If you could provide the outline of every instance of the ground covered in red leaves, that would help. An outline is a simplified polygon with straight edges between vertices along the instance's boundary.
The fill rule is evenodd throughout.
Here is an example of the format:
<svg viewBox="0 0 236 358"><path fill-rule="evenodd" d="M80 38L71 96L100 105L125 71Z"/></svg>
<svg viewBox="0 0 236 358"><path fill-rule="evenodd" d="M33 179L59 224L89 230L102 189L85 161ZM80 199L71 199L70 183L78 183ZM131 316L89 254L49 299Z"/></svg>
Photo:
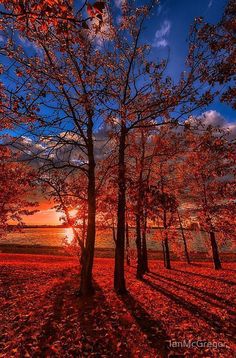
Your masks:
<svg viewBox="0 0 236 358"><path fill-rule="evenodd" d="M174 263L172 270L167 271L160 262L151 261L150 272L142 282L135 280L135 267L127 268L127 285L129 293L125 296L117 296L112 288L113 274L113 259L96 259L94 273L96 294L88 299L76 297L75 292L78 287L79 277L75 261L67 257L7 254L0 254L0 357L138 357L233 357L235 350L235 301L236 265L226 263L222 271L213 271L211 263L187 266L183 263ZM179 347L191 344L199 347Z"/></svg>

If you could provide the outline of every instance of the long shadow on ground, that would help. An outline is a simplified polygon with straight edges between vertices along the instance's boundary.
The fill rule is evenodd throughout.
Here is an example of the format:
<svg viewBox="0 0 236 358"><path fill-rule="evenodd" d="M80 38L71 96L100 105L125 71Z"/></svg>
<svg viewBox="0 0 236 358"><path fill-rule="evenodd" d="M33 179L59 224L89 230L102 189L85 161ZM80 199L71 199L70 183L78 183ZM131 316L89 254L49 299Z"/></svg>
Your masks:
<svg viewBox="0 0 236 358"><path fill-rule="evenodd" d="M50 347L52 346L53 342L57 339L58 329L56 328L58 323L60 323L62 315L63 302L65 293L69 287L68 281L67 283L62 283L54 286L52 290L47 294L47 299L52 295L54 303L51 314L44 324L41 329L41 333L39 341L40 355L43 357L48 357L46 356L55 357ZM37 358L37 352L35 356Z"/></svg>
<svg viewBox="0 0 236 358"><path fill-rule="evenodd" d="M198 306L190 302L186 301L180 296L174 294L146 279L143 279L143 282L153 289L159 292L164 295L171 300L188 311L195 316L197 315L199 318L203 320L214 329L215 332L220 333L227 334L228 339L236 343L236 340L234 335L235 329L235 324L231 323L232 322L222 320L219 316L204 310Z"/></svg>
<svg viewBox="0 0 236 358"><path fill-rule="evenodd" d="M120 353L122 350L122 357L132 357L125 337L123 328L120 323L117 315L112 311L111 306L107 300L101 288L96 282L94 286L96 291L95 295L87 298L79 298L78 307L79 314L78 319L82 335L82 348L83 354L91 355L94 357L121 357Z"/></svg>
<svg viewBox="0 0 236 358"><path fill-rule="evenodd" d="M232 286L236 285L236 283L234 281L222 279L223 278L214 277L193 272L185 271L178 269L173 268L173 272L174 271L180 272L187 275L196 276L211 280L220 282L225 284L232 285Z"/></svg>
<svg viewBox="0 0 236 358"><path fill-rule="evenodd" d="M138 301L136 301L132 295L128 293L127 295L119 296L139 326L143 333L147 334L147 340L149 341L149 345L153 348L163 357L168 357L168 341L170 340L160 321L154 320L150 314L142 307Z"/></svg>
<svg viewBox="0 0 236 358"><path fill-rule="evenodd" d="M206 291L194 286L189 285L169 277L160 275L161 274L153 273L149 273L148 276L156 278L166 284L169 284L181 290L185 291L194 296L212 305L226 310L230 314L235 316L236 312L230 309L230 307L234 307L235 305L233 302L212 293ZM213 301L218 301L216 302L211 302Z"/></svg>
<svg viewBox="0 0 236 358"><path fill-rule="evenodd" d="M69 354L69 356L80 357L90 356L97 357L121 357L120 352L121 350L124 357L132 357L124 333L121 328L119 321L112 311L110 306L100 287L95 283L96 294L93 296L85 298L80 297L76 297L75 292L78 282L67 281L67 283L62 283L53 287L52 291L48 293L48 298L53 299L54 305L48 319L42 327L39 343L40 350L34 357L53 357L64 356L64 354ZM53 350L57 341L60 341L61 353L58 353Z"/></svg>

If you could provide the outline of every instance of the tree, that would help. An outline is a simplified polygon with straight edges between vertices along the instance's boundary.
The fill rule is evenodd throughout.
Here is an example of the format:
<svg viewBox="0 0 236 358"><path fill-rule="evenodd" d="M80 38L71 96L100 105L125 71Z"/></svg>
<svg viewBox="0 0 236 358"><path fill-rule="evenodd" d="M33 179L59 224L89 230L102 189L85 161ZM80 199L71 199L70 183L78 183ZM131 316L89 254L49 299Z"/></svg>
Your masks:
<svg viewBox="0 0 236 358"><path fill-rule="evenodd" d="M144 273L149 272L148 267L147 242L146 237L147 231L148 211L149 211L147 198L150 176L152 168L152 161L154 157L153 152L153 143L151 138L154 131L150 128L138 128L129 134L128 142L126 166L127 168L126 172L127 182L127 203L128 211L133 214L136 230L137 263L137 272L136 277L141 280Z"/></svg>
<svg viewBox="0 0 236 358"><path fill-rule="evenodd" d="M221 269L221 264L218 246L216 236L218 236L218 241L222 241L232 240L235 234L234 219L235 212L234 191L229 191L229 187L235 187L235 145L229 139L227 134L223 130L215 129L210 126L202 132L188 134L189 150L184 164L186 169L184 182L185 188L185 195L192 203L193 216L198 220L200 227L209 234L210 243L214 265L215 269Z"/></svg>
<svg viewBox="0 0 236 358"><path fill-rule="evenodd" d="M178 204L177 203L174 195L167 192L165 182L165 178L163 175L163 170L162 166L160 167L161 173L159 182L157 186L151 186L150 191L150 203L153 211L152 216L153 220L157 222L159 227L161 227L163 237L162 241L164 260L164 264L167 269L171 269L171 263L169 243L169 233L170 229L173 225L173 223Z"/></svg>
<svg viewBox="0 0 236 358"><path fill-rule="evenodd" d="M114 130L117 135L118 147L118 175L117 179L118 187L117 230L117 236L115 254L114 287L118 293L126 293L124 269L125 237L126 184L126 150L129 140L129 133L136 128L145 127L157 127L172 122L176 123L197 108L207 105L213 99L209 91L199 93L194 84L196 77L196 68L192 67L188 73L182 74L178 83L173 83L170 77L164 75L167 64L165 60L155 63L149 60L149 46L140 42L143 34L145 21L148 17L154 4L153 0L146 6L137 7L125 1L122 5L122 12L119 24L113 25L110 30L111 36L107 48L103 55L103 60L106 65L104 81L109 89L107 95L111 100L106 102L108 122L114 125Z"/></svg>
<svg viewBox="0 0 236 358"><path fill-rule="evenodd" d="M121 20L117 23L111 7L98 2L87 6L88 18L83 20L81 12L77 12L70 2L61 0L52 3L51 1L33 3L4 1L6 11L1 11L1 25L5 42L1 45L0 54L6 57L8 62L4 69L4 74L11 100L9 106L10 112L14 114L14 119L25 117L25 122L20 120L21 129L31 142L30 149L20 138L14 139L12 144L25 155L25 160L37 161L41 169L41 173L46 173L50 170L56 171L67 170L67 175L75 176L79 172L84 178L83 183L86 183L87 227L85 247L83 251L80 291L84 296L93 292L92 277L95 237L97 194L101 184L96 182L97 167L96 134L100 125L105 121L113 131L112 136L117 145L117 229L115 255L114 288L119 293L126 293L124 270L126 221L127 151L131 132L144 127L156 129L161 126L166 126L170 123L176 126L192 112L212 102L212 92L198 88L198 66L194 63L186 73L182 73L176 84L165 72L168 62L165 60L155 63L150 60L150 47L142 42L145 21L150 14L154 1L145 6L136 7L136 3L123 2ZM145 213L142 227L145 228Z"/></svg>
<svg viewBox="0 0 236 358"><path fill-rule="evenodd" d="M44 196L53 200L56 211L62 214L61 220L72 229L73 235L69 243L69 245L82 263L83 255L85 248L87 225L86 195L86 182L83 183L84 177L80 175L76 174L74 176L68 175L68 170L61 171L51 170L48 173L38 174L38 180L41 185ZM78 180L80 183L80 187L78 187Z"/></svg>
<svg viewBox="0 0 236 358"><path fill-rule="evenodd" d="M80 289L81 295L88 295L93 293L92 270L94 254L95 235L96 198L94 135L95 122L99 120L100 113L99 102L99 93L102 87L99 54L96 43L97 34L94 23L84 29L81 24L81 12L75 12L70 2L62 1L56 2L44 2L30 3L18 2L15 8L11 2L4 2L6 11L1 13L1 25L5 41L2 45L0 54L8 59L4 71L4 76L13 76L15 80L10 82L6 80L11 98L10 111L15 114L15 118L24 115L29 124L23 125L21 129L32 143L27 149L21 138L13 139L15 147L24 154L25 160L36 161L42 172L46 173L50 170L68 170L67 174L72 175L76 172L80 172L84 176L87 186L86 197L87 209L87 227L85 247L83 251ZM18 31L19 38L12 37L13 31Z"/></svg>
<svg viewBox="0 0 236 358"><path fill-rule="evenodd" d="M11 229L19 228L23 226L23 217L25 216L34 214L37 210L35 209L37 205L35 201L28 199L29 191L31 191L34 186L35 175L32 169L21 163L16 162L15 154L8 148L4 148L1 144L0 149L0 169L1 173L0 180L0 224L1 234L6 234ZM10 226L14 224L14 228Z"/></svg>
<svg viewBox="0 0 236 358"><path fill-rule="evenodd" d="M236 53L235 22L236 5L234 0L228 0L224 13L220 21L215 25L204 22L203 18L197 18L193 27L190 40L190 52L189 60L192 64L194 62L199 64L198 71L202 82L208 82L211 86L218 85L221 101L225 102L232 106L236 110L236 92L235 81L236 65L235 61Z"/></svg>
<svg viewBox="0 0 236 358"><path fill-rule="evenodd" d="M178 164L178 156L182 153L183 149L182 127L177 127L172 124L168 124L162 127L152 135L153 150L152 157L153 157L149 182L148 206L149 216L155 225L159 227L161 233L164 263L166 268L171 269L171 261L169 243L170 241L179 240L179 237L177 227L179 226L178 211L180 203L178 196L178 179L176 168Z"/></svg>
<svg viewBox="0 0 236 358"><path fill-rule="evenodd" d="M16 20L16 25L18 30L23 31L28 28L30 31L32 25L36 25L40 31L46 33L52 26L57 28L60 31L64 31L67 26L71 25L81 30L83 28L88 28L87 21L92 19L92 16L85 19L82 18L82 11L86 5L86 1L81 7L77 8L73 7L73 0L44 0L34 1L14 0L12 1L6 0L1 1L5 8L1 8L0 14L5 18ZM97 7L103 10L103 3L97 2Z"/></svg>
<svg viewBox="0 0 236 358"><path fill-rule="evenodd" d="M23 217L25 216L34 214L36 211L37 202L30 200L29 193L34 187L36 177L35 176L35 171L30 167L19 162L19 157L12 148L5 145L6 139L7 138L6 131L12 129L14 125L12 119L11 112L9 111L10 99L3 83L0 80L0 173L1 171L0 180L0 224L1 234L4 235L9 231L24 226ZM19 118L20 121L23 118Z"/></svg>
<svg viewBox="0 0 236 358"><path fill-rule="evenodd" d="M103 186L100 194L98 200L98 212L99 220L97 221L101 222L101 225L102 229L106 229L111 228L112 233L112 237L115 245L116 239L116 221L117 201L115 189L115 184L114 179L111 175L111 178L108 178Z"/></svg>

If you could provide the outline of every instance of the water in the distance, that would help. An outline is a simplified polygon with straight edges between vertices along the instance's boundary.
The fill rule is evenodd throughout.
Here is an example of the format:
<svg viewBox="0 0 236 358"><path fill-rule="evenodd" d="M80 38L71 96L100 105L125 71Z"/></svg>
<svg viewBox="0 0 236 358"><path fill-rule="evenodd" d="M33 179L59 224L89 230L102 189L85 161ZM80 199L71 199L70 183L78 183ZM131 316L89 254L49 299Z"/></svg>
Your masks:
<svg viewBox="0 0 236 358"><path fill-rule="evenodd" d="M0 238L0 244L6 244L48 246L63 246L65 239L69 242L72 240L73 236L72 230L69 228L53 228L26 228L19 232L13 232L8 234L7 238ZM196 249L201 252L206 250L206 242L209 242L207 235L203 232L187 232L193 238L187 241L190 245L190 249ZM111 230L97 231L96 246L98 248L114 248L114 242L113 242ZM161 250L161 237L160 230L156 229L152 229L148 236L148 248L152 250ZM135 232L132 228L130 231L130 246L135 248ZM180 245L181 243L181 237L180 239Z"/></svg>

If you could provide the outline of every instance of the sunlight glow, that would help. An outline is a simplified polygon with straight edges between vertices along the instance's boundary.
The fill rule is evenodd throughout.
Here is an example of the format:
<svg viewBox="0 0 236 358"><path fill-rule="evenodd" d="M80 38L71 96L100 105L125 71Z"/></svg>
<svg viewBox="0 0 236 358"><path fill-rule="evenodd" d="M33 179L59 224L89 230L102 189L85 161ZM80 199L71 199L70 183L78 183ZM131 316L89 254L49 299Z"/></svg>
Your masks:
<svg viewBox="0 0 236 358"><path fill-rule="evenodd" d="M70 216L75 217L77 215L78 211L77 209L74 209L69 211L70 215Z"/></svg>
<svg viewBox="0 0 236 358"><path fill-rule="evenodd" d="M64 229L65 235L65 244L70 244L68 245L72 244L74 237L74 236L72 228L66 228Z"/></svg>

